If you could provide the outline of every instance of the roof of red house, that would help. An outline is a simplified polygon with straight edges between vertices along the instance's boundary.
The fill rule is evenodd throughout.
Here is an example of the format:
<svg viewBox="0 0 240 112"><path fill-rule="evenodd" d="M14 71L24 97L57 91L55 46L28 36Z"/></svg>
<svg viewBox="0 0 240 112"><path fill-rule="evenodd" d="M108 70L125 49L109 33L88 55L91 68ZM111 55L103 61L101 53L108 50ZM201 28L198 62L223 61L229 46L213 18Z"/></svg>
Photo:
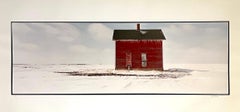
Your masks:
<svg viewBox="0 0 240 112"><path fill-rule="evenodd" d="M154 39L158 39L165 40L165 37L161 29L156 29L158 30L153 29L155 30L139 30L141 31L135 30L114 30L113 39L114 40L127 40L138 39L136 40L141 39L145 40L152 39L150 40Z"/></svg>

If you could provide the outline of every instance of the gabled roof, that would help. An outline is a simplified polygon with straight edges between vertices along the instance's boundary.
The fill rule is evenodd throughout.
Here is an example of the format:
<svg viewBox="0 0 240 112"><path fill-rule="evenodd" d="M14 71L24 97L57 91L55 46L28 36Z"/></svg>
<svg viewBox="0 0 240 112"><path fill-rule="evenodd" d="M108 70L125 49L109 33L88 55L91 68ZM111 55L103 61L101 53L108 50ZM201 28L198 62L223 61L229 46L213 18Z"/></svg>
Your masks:
<svg viewBox="0 0 240 112"><path fill-rule="evenodd" d="M127 40L138 39L136 40L140 39L144 40L153 39L158 39L165 40L165 37L161 29L156 29L158 30L153 29L155 30L139 30L141 31L135 30L114 30L113 39L114 40Z"/></svg>

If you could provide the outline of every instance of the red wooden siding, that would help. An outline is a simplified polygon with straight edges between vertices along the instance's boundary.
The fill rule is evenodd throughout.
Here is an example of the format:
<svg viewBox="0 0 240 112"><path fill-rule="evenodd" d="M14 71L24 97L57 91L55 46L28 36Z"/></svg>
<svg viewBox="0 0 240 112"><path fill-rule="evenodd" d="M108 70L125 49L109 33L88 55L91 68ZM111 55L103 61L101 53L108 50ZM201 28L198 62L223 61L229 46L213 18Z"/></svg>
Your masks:
<svg viewBox="0 0 240 112"><path fill-rule="evenodd" d="M162 47L162 41L160 40L141 40L121 41L117 40L119 41L116 41L116 60L115 65L116 63L116 69L127 69L127 63L129 63L129 60L126 60L126 55L130 53L131 55L131 69L146 69L153 70L151 69L159 70L163 70L163 66ZM147 65L146 67L142 67L142 59L141 55L142 53L146 53L147 61Z"/></svg>

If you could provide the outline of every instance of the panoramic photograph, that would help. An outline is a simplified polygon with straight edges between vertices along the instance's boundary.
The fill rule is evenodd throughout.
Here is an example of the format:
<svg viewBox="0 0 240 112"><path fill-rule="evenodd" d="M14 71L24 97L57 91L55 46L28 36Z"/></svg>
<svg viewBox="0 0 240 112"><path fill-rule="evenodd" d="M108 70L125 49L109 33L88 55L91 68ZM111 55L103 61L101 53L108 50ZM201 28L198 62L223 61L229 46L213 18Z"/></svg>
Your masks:
<svg viewBox="0 0 240 112"><path fill-rule="evenodd" d="M12 94L108 94L229 94L229 53L228 43L229 37L229 23L224 21L200 22L53 22L22 22L12 21L11 26L12 50Z"/></svg>

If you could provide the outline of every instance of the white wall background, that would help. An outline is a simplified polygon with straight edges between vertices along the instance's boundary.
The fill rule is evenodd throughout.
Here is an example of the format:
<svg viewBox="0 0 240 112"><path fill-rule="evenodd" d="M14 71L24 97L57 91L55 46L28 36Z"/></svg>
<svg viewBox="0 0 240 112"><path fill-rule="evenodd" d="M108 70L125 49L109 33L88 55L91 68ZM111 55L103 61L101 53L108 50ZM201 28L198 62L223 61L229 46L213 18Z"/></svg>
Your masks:
<svg viewBox="0 0 240 112"><path fill-rule="evenodd" d="M0 111L17 112L33 112L56 111L60 112L71 111L101 111L110 112L115 111L119 112L130 111L144 112L149 111L180 112L201 112L205 111L230 112L238 112L240 109L239 105L240 101L239 78L240 71L238 70L239 60L239 43L240 17L238 13L239 8L239 4L238 0L187 0L183 1L165 0L121 0L117 1L109 0L102 1L98 0L54 0L50 1L34 0L0 0L0 7L0 66ZM141 95L133 96L111 96L107 95L103 96L12 96L10 92L11 85L10 80L11 57L10 46L10 20L54 20L77 21L81 20L94 21L154 21L154 20L158 21L195 20L230 20L230 47L231 51L230 63L231 71L230 75L231 79L231 96L179 96L167 95L163 96L159 95L155 96L145 96Z"/></svg>

